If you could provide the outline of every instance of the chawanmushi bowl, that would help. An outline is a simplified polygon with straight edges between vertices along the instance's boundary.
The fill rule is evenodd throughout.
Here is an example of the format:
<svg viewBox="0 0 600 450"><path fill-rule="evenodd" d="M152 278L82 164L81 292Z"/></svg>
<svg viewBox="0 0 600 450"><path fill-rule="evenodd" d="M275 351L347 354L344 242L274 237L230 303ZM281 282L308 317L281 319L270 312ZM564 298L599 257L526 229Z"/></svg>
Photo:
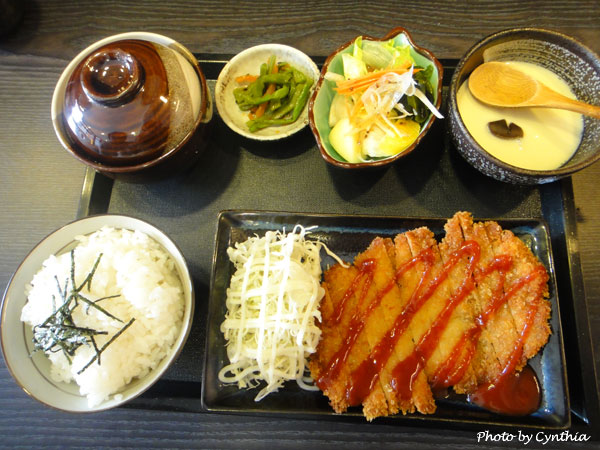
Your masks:
<svg viewBox="0 0 600 450"><path fill-rule="evenodd" d="M322 68L320 77L315 90L309 102L309 123L324 161L334 166L345 169L357 169L381 167L391 164L413 152L431 127L435 119L433 115L423 124L416 140L407 148L399 153L387 158L355 163L348 162L338 154L329 141L329 135L331 131L328 120L330 107L335 94L335 83L324 78L328 71L343 75L342 53L352 53L356 37L341 46L327 58ZM442 87L443 67L430 51L415 44L409 32L401 26L392 30L382 38L361 35L362 40L381 41L387 41L393 39L397 45L409 45L411 54L417 65L423 67L432 66L433 70L430 81L434 91L434 105L439 111L442 99Z"/></svg>
<svg viewBox="0 0 600 450"><path fill-rule="evenodd" d="M594 52L573 38L557 32L538 28L515 28L498 32L483 39L470 48L458 64L451 80L448 97L448 112L449 130L456 149L471 165L484 174L501 181L516 184L539 184L548 183L570 175L596 162L600 157L600 120L584 116L584 127L582 139L577 150L570 160L556 170L531 170L517 167L502 161L488 153L473 137L467 129L458 110L457 99L457 91L476 67L485 62L494 61L522 61L539 65L550 70L562 78L570 87L577 99L592 104L600 105L600 59Z"/></svg>

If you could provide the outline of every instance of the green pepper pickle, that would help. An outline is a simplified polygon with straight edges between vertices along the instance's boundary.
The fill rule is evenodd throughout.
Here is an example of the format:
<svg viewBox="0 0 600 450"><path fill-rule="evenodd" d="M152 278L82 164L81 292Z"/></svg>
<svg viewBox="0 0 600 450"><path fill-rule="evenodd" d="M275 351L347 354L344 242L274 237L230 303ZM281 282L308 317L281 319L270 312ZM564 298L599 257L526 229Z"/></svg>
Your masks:
<svg viewBox="0 0 600 450"><path fill-rule="evenodd" d="M271 56L267 62L262 64L260 68L260 74L257 79L247 85L234 89L233 94L238 107L243 111L249 111L266 102L267 106L262 116L246 121L250 132L254 132L267 127L291 124L297 120L307 103L313 80L302 72L286 62L276 63L275 56ZM275 85L275 90L271 93L266 93L269 85ZM277 64L277 73L271 73Z"/></svg>

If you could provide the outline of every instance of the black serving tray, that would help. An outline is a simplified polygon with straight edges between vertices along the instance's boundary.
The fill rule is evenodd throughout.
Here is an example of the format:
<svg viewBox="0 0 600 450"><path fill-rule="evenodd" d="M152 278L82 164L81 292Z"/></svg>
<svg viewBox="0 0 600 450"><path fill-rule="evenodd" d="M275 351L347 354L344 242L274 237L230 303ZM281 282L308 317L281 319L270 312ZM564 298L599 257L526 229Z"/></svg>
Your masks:
<svg viewBox="0 0 600 450"><path fill-rule="evenodd" d="M389 167L374 170L350 171L334 168L324 162L308 127L285 141L263 143L249 140L234 134L216 114L212 121L212 133L207 148L194 168L176 177L150 184L130 184L113 180L87 169L77 217L100 213L123 213L146 220L163 230L182 248L194 279L196 302L194 322L189 338L178 360L154 387L123 407L196 412L206 412L201 403L202 378L206 336L209 290L216 230L219 213L224 210L288 211L298 213L436 218L450 217L458 210L469 210L475 218L544 220L548 227L554 262L563 333L571 411L571 429L598 437L600 414L588 317L576 237L575 209L570 178L539 186L519 186L503 183L482 175L462 159L452 144L443 120L437 120L416 151ZM219 72L232 55L196 55L212 89ZM441 60L444 67L444 94L457 60ZM342 416L335 416L333 420L353 420ZM322 64L325 58L313 58L317 64Z"/></svg>
<svg viewBox="0 0 600 450"><path fill-rule="evenodd" d="M400 233L426 225L435 235L438 242L443 238L445 219L392 217L351 215L302 214L277 212L225 211L219 215L215 246L208 311L206 348L202 394L202 405L210 411L303 416L335 416L334 412L321 392L302 391L294 382L289 382L276 393L272 393L258 403L254 401L258 389L240 389L234 384L222 384L218 378L218 372L229 363L224 337L219 328L225 317L227 290L234 268L227 254L227 249L255 235L262 236L268 230L291 231L297 223L310 230L310 238L325 243L330 250L345 261L353 261L357 254L365 250L376 236L392 238ZM522 219L499 219L498 223L505 229L510 230L526 244L549 272L549 299L553 313L551 320L552 334L542 352L528 362L537 375L542 397L538 410L531 415L518 417L496 414L469 403L464 396L452 394L436 401L437 411L432 415L412 414L391 416L385 420L408 423L418 421L457 426L468 424L542 428L548 430L559 430L568 428L570 424L569 405L561 326L554 268L547 225L540 220ZM324 271L336 261L323 250L321 264ZM361 408L353 408L344 415L362 416Z"/></svg>

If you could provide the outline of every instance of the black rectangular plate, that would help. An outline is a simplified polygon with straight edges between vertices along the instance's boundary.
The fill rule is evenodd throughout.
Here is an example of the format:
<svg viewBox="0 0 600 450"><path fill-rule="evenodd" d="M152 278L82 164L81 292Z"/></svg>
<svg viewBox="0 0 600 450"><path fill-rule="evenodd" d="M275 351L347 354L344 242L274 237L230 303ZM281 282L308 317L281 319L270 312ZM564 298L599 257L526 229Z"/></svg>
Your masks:
<svg viewBox="0 0 600 450"><path fill-rule="evenodd" d="M445 219L342 215L239 211L224 211L219 215L209 299L204 373L202 391L202 405L209 411L297 416L336 416L322 393L301 390L294 382L288 382L283 389L268 396L260 402L254 402L257 389L240 389L235 385L225 385L218 380L218 371L228 363L225 340L219 326L224 321L226 292L234 268L227 255L227 248L256 234L260 236L267 230L291 230L297 224L307 227L318 226L311 233L311 237L320 240L342 259L351 262L358 253L365 250L375 236L392 237L399 233L425 225L439 238L443 237ZM504 219L496 221L504 228L512 231L526 244L545 266L550 276L549 287L552 315L551 322L552 334L546 346L530 363L538 377L542 393L542 403L538 411L528 416L514 417L495 414L467 402L464 396L453 394L437 401L437 411L432 415L411 414L392 416L384 420L393 422L412 423L416 420L432 424L444 422L450 425L477 424L504 426L534 427L544 429L567 429L570 425L570 412L560 316L554 267L548 229L543 221L531 219ZM334 260L322 250L322 269L334 264ZM363 415L358 407L338 417Z"/></svg>

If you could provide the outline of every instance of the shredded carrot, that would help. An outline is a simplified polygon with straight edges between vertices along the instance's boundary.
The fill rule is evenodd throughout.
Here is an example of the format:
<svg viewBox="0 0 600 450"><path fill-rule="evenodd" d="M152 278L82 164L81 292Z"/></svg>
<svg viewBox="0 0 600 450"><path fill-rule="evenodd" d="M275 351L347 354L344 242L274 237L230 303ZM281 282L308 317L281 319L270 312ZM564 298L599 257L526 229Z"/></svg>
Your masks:
<svg viewBox="0 0 600 450"><path fill-rule="evenodd" d="M249 113L249 118L250 120L254 120L256 117L256 111L258 110L258 106L254 106L256 107L252 107Z"/></svg>
<svg viewBox="0 0 600 450"><path fill-rule="evenodd" d="M261 117L265 112L269 102L267 101L262 103L261 103L257 109L255 115L256 118ZM274 84L270 84L267 89L265 93L267 94L271 94L275 91L276 85Z"/></svg>
<svg viewBox="0 0 600 450"><path fill-rule="evenodd" d="M267 108L269 102L265 102L260 104L255 113L255 118L258 118L262 116L265 112ZM267 88L265 94L272 94L276 89L276 85L275 83L271 83ZM278 73L278 68L277 64L274 64L271 73L274 74Z"/></svg>
<svg viewBox="0 0 600 450"><path fill-rule="evenodd" d="M266 110L268 102L263 102L257 110L255 116L255 118L258 118L263 116ZM268 90L267 91L268 93Z"/></svg>
<svg viewBox="0 0 600 450"><path fill-rule="evenodd" d="M254 82L259 77L256 75L247 74L245 75L239 76L235 78L236 82L239 83Z"/></svg>
<svg viewBox="0 0 600 450"><path fill-rule="evenodd" d="M349 118L351 122L358 128L365 130L369 130L372 124L376 121L378 116L374 115L366 117L363 113L365 111L363 102L360 96L356 96L353 106L349 114Z"/></svg>
<svg viewBox="0 0 600 450"><path fill-rule="evenodd" d="M351 121L355 121L355 120L362 109L363 109L364 105L362 101L361 97L358 97L355 102L351 112L350 115L350 119Z"/></svg>
<svg viewBox="0 0 600 450"><path fill-rule="evenodd" d="M362 90L367 88L379 80L384 75L388 73L395 73L399 75L405 74L408 69L399 69L387 69L369 73L361 77L343 81L337 83L337 87L333 88L340 94L345 95L349 95L359 90ZM422 69L414 68L413 73L420 71Z"/></svg>

